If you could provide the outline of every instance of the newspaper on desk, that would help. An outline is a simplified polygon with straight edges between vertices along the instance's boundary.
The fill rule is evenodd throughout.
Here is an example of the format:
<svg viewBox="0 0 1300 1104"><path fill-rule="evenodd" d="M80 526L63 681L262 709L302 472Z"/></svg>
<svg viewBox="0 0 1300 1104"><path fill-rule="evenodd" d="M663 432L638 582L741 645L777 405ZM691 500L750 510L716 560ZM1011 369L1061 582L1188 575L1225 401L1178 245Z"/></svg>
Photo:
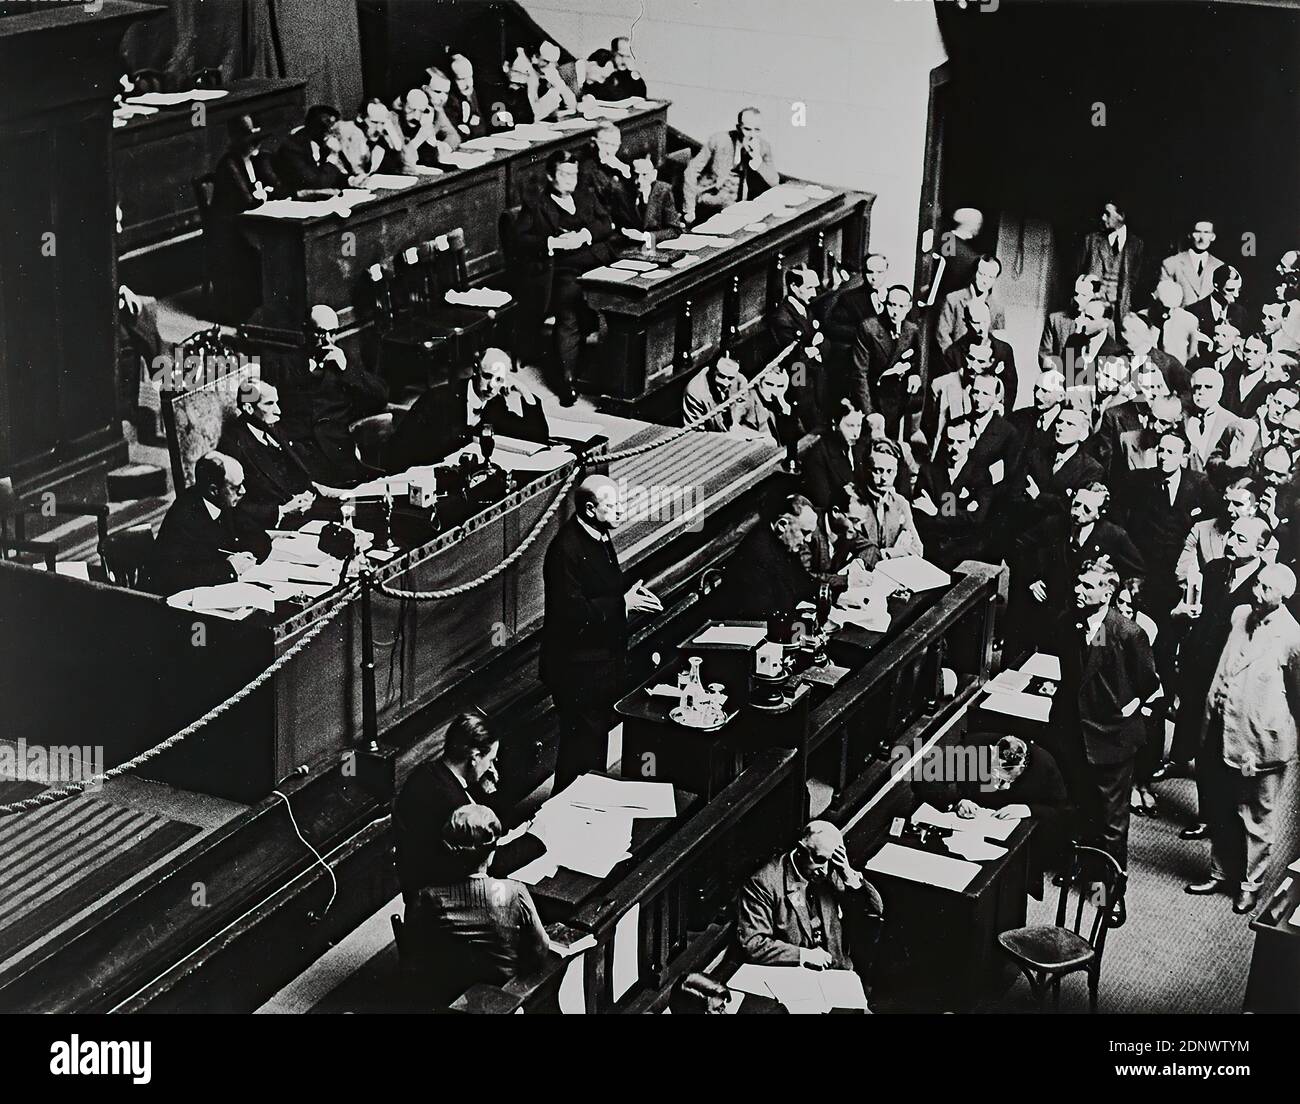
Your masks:
<svg viewBox="0 0 1300 1104"><path fill-rule="evenodd" d="M929 803L923 803L912 815L913 822L929 824L950 829L957 832L975 835L988 840L1005 841L1015 830L1019 823L1019 818L998 817L990 810L983 810L971 818L963 818L954 813L942 812Z"/></svg>

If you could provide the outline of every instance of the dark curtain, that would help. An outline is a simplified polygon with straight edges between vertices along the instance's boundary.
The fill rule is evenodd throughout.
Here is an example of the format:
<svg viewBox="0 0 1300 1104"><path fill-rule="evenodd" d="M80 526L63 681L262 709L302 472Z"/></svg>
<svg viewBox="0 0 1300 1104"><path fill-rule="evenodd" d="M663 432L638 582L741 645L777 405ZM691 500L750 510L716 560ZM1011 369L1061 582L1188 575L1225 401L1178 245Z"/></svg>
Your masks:
<svg viewBox="0 0 1300 1104"><path fill-rule="evenodd" d="M167 0L165 14L132 27L123 40L124 70L155 69L166 74L168 88L184 88L199 69L220 67L226 82L245 77L297 78L306 80L308 103L331 102L349 114L360 101L361 67L355 0Z"/></svg>

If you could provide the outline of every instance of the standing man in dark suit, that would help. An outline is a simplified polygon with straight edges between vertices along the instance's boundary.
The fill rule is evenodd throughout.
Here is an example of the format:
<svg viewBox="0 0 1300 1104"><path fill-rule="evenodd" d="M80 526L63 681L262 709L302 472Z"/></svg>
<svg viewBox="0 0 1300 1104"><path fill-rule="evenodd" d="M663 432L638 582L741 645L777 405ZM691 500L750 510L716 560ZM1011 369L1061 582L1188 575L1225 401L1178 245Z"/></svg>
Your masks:
<svg viewBox="0 0 1300 1104"><path fill-rule="evenodd" d="M863 260L861 282L846 286L833 293L824 317L827 340L837 355L837 363L848 358L859 326L868 318L881 315L885 309L885 298L888 286L889 263L884 254L870 252Z"/></svg>
<svg viewBox="0 0 1300 1104"><path fill-rule="evenodd" d="M1006 416L1019 437L1022 463L1028 454L1038 451L1049 445L1054 436L1054 423L1065 401L1066 393L1065 377L1061 370L1044 370L1035 382L1033 389L1033 400L1032 405L1007 413Z"/></svg>
<svg viewBox="0 0 1300 1104"><path fill-rule="evenodd" d="M611 537L622 517L616 484L606 476L592 475L581 481L575 493L575 516L561 526L546 552L543 566L545 611L539 669L541 679L551 691L560 719L560 737L553 792L558 793L583 772L605 770L613 704L624 690L628 613L661 613L663 604L640 580L627 589Z"/></svg>
<svg viewBox="0 0 1300 1104"><path fill-rule="evenodd" d="M1222 405L1240 417L1255 421L1273 388L1268 382L1269 352L1267 339L1261 334L1250 334L1242 343L1240 360L1235 355L1224 364L1221 353L1210 366L1221 372L1224 382ZM1229 334L1235 334L1236 330L1223 325ZM1216 329L1216 348L1219 333Z"/></svg>
<svg viewBox="0 0 1300 1104"><path fill-rule="evenodd" d="M805 424L818 429L824 427L832 398L822 359L823 336L819 322L812 316L812 304L819 289L819 280L815 272L802 265L784 272L785 298L768 316L768 325L776 350L782 350L792 343L796 346L789 362L792 367L792 389Z"/></svg>
<svg viewBox="0 0 1300 1104"><path fill-rule="evenodd" d="M1188 310L1197 319L1199 332L1206 341L1218 323L1227 320L1241 332L1246 332L1248 321L1245 308L1238 302L1243 284L1243 278L1239 270L1230 264L1223 263L1213 271L1211 294L1188 306Z"/></svg>
<svg viewBox="0 0 1300 1104"><path fill-rule="evenodd" d="M1131 790L1135 757L1147 737L1142 709L1160 690L1152 649L1143 630L1110 608L1120 579L1105 560L1085 564L1075 586L1075 607L1059 621L1053 637L1060 651L1061 676L1043 741L1059 765L1073 803L1080 815L1081 838L1101 846L1126 870Z"/></svg>
<svg viewBox="0 0 1300 1104"><path fill-rule="evenodd" d="M190 588L218 585L233 581L270 552L270 540L265 531L254 528L235 513L245 493L243 466L220 452L210 452L195 462L193 486L178 492L160 527L148 573L152 591L166 596Z"/></svg>
<svg viewBox="0 0 1300 1104"><path fill-rule="evenodd" d="M657 179L657 171L654 161L648 153L635 158L632 165L634 176L627 221L620 226L625 236L640 241L651 249L657 243L679 236L682 231L682 222L670 185Z"/></svg>
<svg viewBox="0 0 1300 1104"><path fill-rule="evenodd" d="M1103 469L1084 445L1088 435L1088 416L1075 406L1065 405L1053 420L1053 444L1026 451L1018 484L1008 501L1011 523L1010 532L1021 532L1049 516L1066 514L1068 497L1077 488L1103 479Z"/></svg>
<svg viewBox="0 0 1300 1104"><path fill-rule="evenodd" d="M326 139L331 129L341 116L337 109L327 105L315 105L308 110L302 127L283 140L277 153L277 171L287 190L293 192L302 190L344 188L348 179L342 170L328 160L330 151Z"/></svg>
<svg viewBox="0 0 1300 1104"><path fill-rule="evenodd" d="M235 322L244 320L261 303L261 264L259 254L238 230L238 216L243 212L257 207L280 193L281 183L269 156L263 152L264 133L247 114L229 120L230 146L214 167L209 218L203 230L208 262L211 269L218 314L222 321Z"/></svg>
<svg viewBox="0 0 1300 1104"><path fill-rule="evenodd" d="M919 327L906 318L912 306L912 297L908 288L901 284L890 287L886 295L884 315L868 318L859 327L854 341L849 392L851 400L867 415L878 411L885 418L885 433L895 441L903 435L906 421L910 430L918 420L924 383L921 366L921 337Z"/></svg>
<svg viewBox="0 0 1300 1104"><path fill-rule="evenodd" d="M305 465L294 450L293 444L282 431L278 389L266 381L250 380L241 387L237 417L225 423L218 447L220 451L238 461L245 471L246 494L237 509L264 530L282 528L283 519L309 510L316 499L316 487Z"/></svg>
<svg viewBox="0 0 1300 1104"><path fill-rule="evenodd" d="M818 589L803 560L819 524L818 515L811 501L800 494L781 499L770 521L760 521L739 544L726 566L717 604L720 615L729 619L760 620L791 616L799 602L812 599Z"/></svg>
<svg viewBox="0 0 1300 1104"><path fill-rule="evenodd" d="M1070 339L1085 332L1087 322L1084 312L1089 303L1099 298L1101 294L1101 282L1099 277L1086 273L1075 279L1072 310L1051 311L1044 326L1039 349L1040 366L1045 370L1052 368L1060 370L1063 366L1066 347Z"/></svg>
<svg viewBox="0 0 1300 1104"><path fill-rule="evenodd" d="M997 376L976 376L969 382L970 418L973 440L970 461L978 469L987 473L997 501L1004 497L1019 458L1021 446L1019 436L1008 420L1000 411L1004 401L1003 382Z"/></svg>
<svg viewBox="0 0 1300 1104"><path fill-rule="evenodd" d="M993 335L991 328L993 324L988 301L971 297L964 301L961 310L963 325L960 334L944 351L942 362L948 371L961 371L968 358L969 350L975 346L986 344L991 347L992 355L989 373L1003 382L1003 405L1007 413L1014 409L1018 395L1018 375L1013 350L1009 343Z"/></svg>
<svg viewBox="0 0 1300 1104"><path fill-rule="evenodd" d="M550 312L555 316L555 346L560 375L556 383L562 405L571 406L577 401L573 383L584 332L592 327L595 317L586 303L577 279L582 273L607 262L612 256L611 239L615 231L610 214L589 190L579 186L579 162L576 153L562 149L547 160L547 184L542 194L525 205L516 235L521 253L551 272Z"/></svg>
<svg viewBox="0 0 1300 1104"><path fill-rule="evenodd" d="M395 841L398 882L408 908L422 888L454 882L458 876L452 857L443 844L443 832L453 810L469 804L488 805L500 782L497 760L500 743L479 711L457 714L446 731L441 756L419 763L406 778L394 802L392 820ZM491 871L503 877L540 855L542 847L535 837L523 837L499 849Z"/></svg>
<svg viewBox="0 0 1300 1104"><path fill-rule="evenodd" d="M963 417L950 422L946 427L938 460L922 464L914 488L912 510L926 559L949 572L965 559L988 560L989 533L986 525L993 498L993 490L987 470L979 467L971 460L972 428L969 418Z"/></svg>
<svg viewBox="0 0 1300 1104"><path fill-rule="evenodd" d="M862 434L864 418L861 412L844 400L835 415L833 424L808 451L803 461L804 475L804 489L808 497L819 510L826 510L841 492L861 498L861 490L866 480L867 443Z"/></svg>
<svg viewBox="0 0 1300 1104"><path fill-rule="evenodd" d="M1144 242L1128 230L1126 210L1118 201L1112 200L1105 203L1101 215L1101 229L1087 235L1076 271L1097 276L1101 279L1101 297L1113 307L1112 316L1121 319L1132 310L1135 294L1142 285Z"/></svg>

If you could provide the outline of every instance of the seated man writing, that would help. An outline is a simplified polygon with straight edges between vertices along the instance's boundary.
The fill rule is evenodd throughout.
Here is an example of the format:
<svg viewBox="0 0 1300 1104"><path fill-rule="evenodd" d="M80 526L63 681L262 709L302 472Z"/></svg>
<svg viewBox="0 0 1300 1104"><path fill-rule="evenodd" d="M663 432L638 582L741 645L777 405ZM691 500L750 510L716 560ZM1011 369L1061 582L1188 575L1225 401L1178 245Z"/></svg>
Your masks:
<svg viewBox="0 0 1300 1104"><path fill-rule="evenodd" d="M770 860L753 875L741 890L737 907L737 936L746 960L762 965L802 966L811 969L854 969L860 963L859 973L866 973L869 949L865 937L851 938L862 930L864 919L884 917L881 895L849 863L842 833L828 821L810 821L795 848Z"/></svg>

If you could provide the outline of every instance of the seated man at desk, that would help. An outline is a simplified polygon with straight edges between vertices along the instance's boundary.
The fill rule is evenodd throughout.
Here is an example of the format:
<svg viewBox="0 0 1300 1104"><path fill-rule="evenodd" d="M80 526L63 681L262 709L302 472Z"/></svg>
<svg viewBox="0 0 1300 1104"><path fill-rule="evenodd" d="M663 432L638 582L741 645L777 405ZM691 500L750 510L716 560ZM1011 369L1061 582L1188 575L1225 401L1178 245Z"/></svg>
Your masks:
<svg viewBox="0 0 1300 1104"><path fill-rule="evenodd" d="M357 124L361 129L370 147L370 159L369 164L371 171L393 174L400 174L403 170L403 157L406 143L396 114L378 98L365 102L358 116Z"/></svg>
<svg viewBox="0 0 1300 1104"><path fill-rule="evenodd" d="M819 524L818 515L812 503L804 496L796 494L780 499L769 522L758 523L739 544L726 566L720 591L718 608L727 619L760 620L792 616L799 602L812 600L816 593L816 582L805 565L804 558Z"/></svg>
<svg viewBox="0 0 1300 1104"><path fill-rule="evenodd" d="M765 372L745 400L741 401L740 425L753 431L758 435L771 437L777 444L789 450L796 447L806 430L796 406L788 399L790 381L789 373L783 365L777 365Z"/></svg>
<svg viewBox="0 0 1300 1104"><path fill-rule="evenodd" d="M989 751L989 773L953 769L970 765L972 757L958 758L945 754L948 749L935 747L920 768L922 780L913 781L913 791L919 802L928 802L942 811L952 810L961 819L971 819L987 811L1002 819L1034 818L1032 884L1041 884L1041 874L1060 859L1068 842L1069 801L1059 768L1048 750L1011 735L978 733L967 736L965 750Z"/></svg>
<svg viewBox="0 0 1300 1104"><path fill-rule="evenodd" d="M670 185L657 179L657 167L648 153L633 159L632 168L634 176L626 221L620 225L623 235L653 248L654 244L679 236L682 231L682 222Z"/></svg>
<svg viewBox="0 0 1300 1104"><path fill-rule="evenodd" d="M488 120L483 113L474 81L473 63L463 54L456 54L449 60L453 86L446 110L447 115L464 141L483 136L488 133Z"/></svg>
<svg viewBox="0 0 1300 1104"><path fill-rule="evenodd" d="M572 405L577 401L572 384L584 333L594 323L594 314L587 305L577 279L581 274L608 262L612 255L610 239L615 228L608 212L588 189L579 186L579 162L575 152L563 150L551 155L547 163L547 184L542 194L525 206L517 229L521 253L552 269L551 309L555 317L555 344L560 373L557 387L562 405Z"/></svg>
<svg viewBox="0 0 1300 1104"><path fill-rule="evenodd" d="M602 122L594 135L595 158L584 163L580 169L580 183L595 196L609 213L616 227L621 228L632 223L631 200L633 181L633 168L618 156L623 139L618 127L609 122Z"/></svg>
<svg viewBox="0 0 1300 1104"><path fill-rule="evenodd" d="M864 566L871 569L882 559L911 555L924 556L925 550L914 521L913 512L906 499L896 490L901 454L900 445L886 438L872 438L867 450L866 477L860 506L851 506L850 512L856 519L864 544L861 556Z"/></svg>
<svg viewBox="0 0 1300 1104"><path fill-rule="evenodd" d="M282 185L270 157L263 152L264 132L248 114L231 118L228 125L230 145L214 167L210 212L215 215L230 215L257 207L278 192Z"/></svg>
<svg viewBox="0 0 1300 1104"><path fill-rule="evenodd" d="M719 211L739 201L753 199L781 181L773 159L771 146L762 135L761 115L757 108L749 107L740 112L734 129L713 134L686 166L683 179L684 217L688 224L707 219Z"/></svg>
<svg viewBox="0 0 1300 1104"><path fill-rule="evenodd" d="M334 486L353 486L375 474L360 461L350 430L351 424L361 418L384 412L389 391L384 381L357 364L349 365L346 355L334 342L333 335L339 328L338 314L328 306L318 305L311 309L307 393L303 402L304 432L292 434L299 442L299 454L313 479Z"/></svg>
<svg viewBox="0 0 1300 1104"><path fill-rule="evenodd" d="M240 515L248 516L261 530L283 528L284 518L301 514L310 509L318 493L330 497L339 497L342 491L316 484L282 428L278 388L264 380L250 380L240 388L238 416L223 427L218 449L240 463L245 473L246 493L237 508Z"/></svg>
<svg viewBox="0 0 1300 1104"><path fill-rule="evenodd" d="M337 109L327 105L315 105L308 110L303 125L282 142L276 154L278 174L288 192L316 189L336 189L346 187L347 181L345 173L329 159L330 151L326 140L331 129L341 116Z"/></svg>
<svg viewBox="0 0 1300 1104"><path fill-rule="evenodd" d="M434 109L425 90L418 88L409 91L396 105L403 140L402 163L404 171L410 172L419 167L438 167L443 156L460 145L460 136L440 109Z"/></svg>
<svg viewBox="0 0 1300 1104"><path fill-rule="evenodd" d="M392 818L398 880L406 904L411 908L421 888L454 882L458 875L455 863L443 843L442 832L452 813L461 806L486 803L497 790L500 778L496 763L500 743L482 715L476 711L457 715L447 729L440 758L423 761L410 772L394 802ZM543 845L533 837L523 836L500 849L492 871L506 874L540 856Z"/></svg>
<svg viewBox="0 0 1300 1104"><path fill-rule="evenodd" d="M554 42L544 40L535 49L529 59L537 78L537 93L534 108L534 119L539 122L557 118L562 113L572 113L577 111L577 96L564 80L558 68L562 52Z"/></svg>
<svg viewBox="0 0 1300 1104"><path fill-rule="evenodd" d="M545 412L538 397L513 375L513 364L508 353L501 349L491 347L485 350L467 387L466 426L471 433L484 423L490 424L495 434L543 444L549 440L550 432Z"/></svg>
<svg viewBox="0 0 1300 1104"><path fill-rule="evenodd" d="M615 101L636 97L646 98L647 94L646 84L636 65L636 60L631 49L630 38L622 35L611 39L610 50L613 56L613 71L608 82L611 94L608 98Z"/></svg>
<svg viewBox="0 0 1300 1104"><path fill-rule="evenodd" d="M540 967L550 953L550 945L529 891L521 882L489 876L488 869L502 832L500 821L491 809L471 802L452 811L441 834L456 879L447 884L421 887L406 914L407 935L415 967L429 983L428 997L436 1003L448 1003L475 983L502 983Z"/></svg>
<svg viewBox="0 0 1300 1104"><path fill-rule="evenodd" d="M764 966L801 966L811 969L852 969L861 962L865 974L870 949L850 935L867 918L883 919L883 903L878 891L849 864L841 831L827 821L814 820L808 824L794 849L775 857L758 870L741 889L737 906L737 936L746 960Z"/></svg>
<svg viewBox="0 0 1300 1104"><path fill-rule="evenodd" d="M609 50L601 48L592 52L586 60L583 84L580 91L580 99L592 98L601 101L610 102L616 99L616 89L608 82L614 71L614 56Z"/></svg>
<svg viewBox="0 0 1300 1104"><path fill-rule="evenodd" d="M494 90L490 109L489 124L493 131L509 130L518 125L530 124L538 120L536 112L538 97L538 76L521 47L512 60L503 64L506 83Z"/></svg>
<svg viewBox="0 0 1300 1104"><path fill-rule="evenodd" d="M164 596L195 587L212 586L235 581L240 574L265 557L270 550L270 540L266 532L255 528L235 512L245 492L243 466L220 452L210 452L194 463L195 485L178 492L159 529L148 574L151 590Z"/></svg>

